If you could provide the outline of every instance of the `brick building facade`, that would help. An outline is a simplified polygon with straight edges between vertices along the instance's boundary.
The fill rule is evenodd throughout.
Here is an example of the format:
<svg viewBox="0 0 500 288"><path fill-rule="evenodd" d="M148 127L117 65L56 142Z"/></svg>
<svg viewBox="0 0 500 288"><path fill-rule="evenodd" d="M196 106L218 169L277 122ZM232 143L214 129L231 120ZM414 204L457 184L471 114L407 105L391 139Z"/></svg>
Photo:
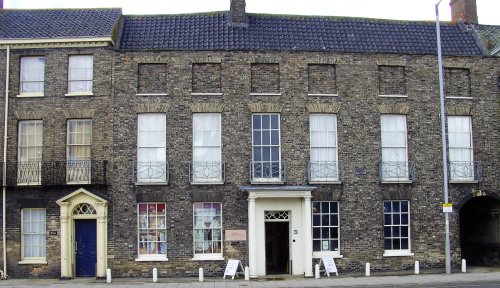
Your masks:
<svg viewBox="0 0 500 288"><path fill-rule="evenodd" d="M55 22L74 12L74 17L97 19L98 28L64 36L53 43L7 28L1 32L0 75L2 93L8 88L9 106L6 169L6 268L10 277L50 277L103 276L108 266L116 276L148 276L153 268L158 268L160 277L196 275L201 266L209 275L221 275L228 259L240 259L254 277L275 273L312 276L312 266L320 256L334 257L341 273L360 272L369 261L374 271L410 270L418 259L422 268L444 267L444 228L440 137L439 86L433 24L382 20L279 16L244 14L245 1L232 1L230 12L165 16L127 16L114 9L56 10L48 18ZM495 237L499 227L498 154L498 57L488 57L471 31L460 24L443 24L446 109L449 139L450 199L454 206L450 228L453 266L463 258L492 265L500 256L487 257L500 243ZM35 11L4 11L0 12L0 22L11 23ZM21 69L44 70L42 80L39 72L22 73ZM34 31L54 32L32 24Z"/></svg>

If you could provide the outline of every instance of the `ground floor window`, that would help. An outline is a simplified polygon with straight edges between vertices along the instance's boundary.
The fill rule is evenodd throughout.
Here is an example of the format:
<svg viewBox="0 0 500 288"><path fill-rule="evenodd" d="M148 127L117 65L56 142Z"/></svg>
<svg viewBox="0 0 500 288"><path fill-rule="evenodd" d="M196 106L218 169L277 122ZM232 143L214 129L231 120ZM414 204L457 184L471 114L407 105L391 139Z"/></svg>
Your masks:
<svg viewBox="0 0 500 288"><path fill-rule="evenodd" d="M193 210L194 215L193 218L194 223L193 225L194 229L193 233L194 237L194 250L195 258L201 258L222 257L222 214L221 203L194 203Z"/></svg>
<svg viewBox="0 0 500 288"><path fill-rule="evenodd" d="M166 232L166 203L138 203L138 250L139 258L166 258L167 245Z"/></svg>
<svg viewBox="0 0 500 288"><path fill-rule="evenodd" d="M327 253L339 254L339 229L340 225L339 220L339 204L335 201L312 201L312 228L313 250L314 254Z"/></svg>
<svg viewBox="0 0 500 288"><path fill-rule="evenodd" d="M45 260L46 256L46 210L38 208L26 208L21 210L22 212L22 222L21 233L22 237L21 241L22 245L22 261L28 261Z"/></svg>
<svg viewBox="0 0 500 288"><path fill-rule="evenodd" d="M384 246L386 253L384 254L389 254L410 253L410 239L409 218L410 212L409 201L405 200L397 200L392 201L384 201Z"/></svg>

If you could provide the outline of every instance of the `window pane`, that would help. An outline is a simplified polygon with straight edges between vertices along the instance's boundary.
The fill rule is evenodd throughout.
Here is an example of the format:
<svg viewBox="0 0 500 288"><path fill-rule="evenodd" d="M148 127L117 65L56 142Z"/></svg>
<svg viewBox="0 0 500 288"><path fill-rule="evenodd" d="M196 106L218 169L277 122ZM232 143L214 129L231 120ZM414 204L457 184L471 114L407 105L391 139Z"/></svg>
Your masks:
<svg viewBox="0 0 500 288"><path fill-rule="evenodd" d="M166 213L165 211L166 207L165 203L138 203L138 251L139 255L157 255L166 254L166 240L167 242L166 233Z"/></svg>
<svg viewBox="0 0 500 288"><path fill-rule="evenodd" d="M194 254L203 254L222 253L222 218L221 203L194 203L193 206L194 236Z"/></svg>

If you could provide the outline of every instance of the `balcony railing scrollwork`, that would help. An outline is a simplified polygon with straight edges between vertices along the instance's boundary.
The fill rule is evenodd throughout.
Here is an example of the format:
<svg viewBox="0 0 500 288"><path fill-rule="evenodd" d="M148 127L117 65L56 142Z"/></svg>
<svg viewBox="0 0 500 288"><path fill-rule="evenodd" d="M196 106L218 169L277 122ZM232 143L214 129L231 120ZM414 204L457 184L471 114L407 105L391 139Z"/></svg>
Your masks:
<svg viewBox="0 0 500 288"><path fill-rule="evenodd" d="M7 177L5 185L8 186L54 186L78 184L85 185L107 185L107 169L108 161L104 160L70 160L66 161L36 161L6 162L6 171Z"/></svg>
<svg viewBox="0 0 500 288"><path fill-rule="evenodd" d="M148 184L146 183L155 184L167 184L169 180L169 161L152 161L146 162L138 161L140 162L134 161L133 164L133 183L140 184Z"/></svg>
<svg viewBox="0 0 500 288"><path fill-rule="evenodd" d="M482 179L482 161L449 161L448 164L448 171L449 181L454 182L480 182Z"/></svg>
<svg viewBox="0 0 500 288"><path fill-rule="evenodd" d="M310 161L308 167L308 178L310 183L329 183L340 182L344 180L344 165L343 161Z"/></svg>
<svg viewBox="0 0 500 288"><path fill-rule="evenodd" d="M189 180L191 184L223 184L225 181L225 169L226 163L222 161L194 161L189 163Z"/></svg>
<svg viewBox="0 0 500 288"><path fill-rule="evenodd" d="M286 161L250 161L250 183L279 183L286 182Z"/></svg>
<svg viewBox="0 0 500 288"><path fill-rule="evenodd" d="M413 161L404 162L402 161L381 161L379 164L379 177L381 182L396 182L394 183L403 182L414 182L416 179L416 163Z"/></svg>

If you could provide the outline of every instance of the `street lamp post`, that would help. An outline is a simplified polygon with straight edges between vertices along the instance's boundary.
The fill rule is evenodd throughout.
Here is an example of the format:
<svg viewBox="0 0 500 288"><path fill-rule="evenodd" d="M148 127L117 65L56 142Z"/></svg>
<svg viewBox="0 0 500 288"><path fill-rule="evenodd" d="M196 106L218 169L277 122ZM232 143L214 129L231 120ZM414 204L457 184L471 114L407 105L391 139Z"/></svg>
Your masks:
<svg viewBox="0 0 500 288"><path fill-rule="evenodd" d="M442 60L441 41L440 33L439 12L439 5L442 0L441 0L435 5L436 21L437 47L438 57L439 82L440 94L441 137L442 139L442 153L443 175L444 203L448 203L449 198L448 185L448 168L447 164L446 143L446 132L445 127L446 123L445 106L445 100L444 93ZM451 274L451 260L450 243L449 220L449 211L444 212L445 216L445 264L446 274Z"/></svg>

